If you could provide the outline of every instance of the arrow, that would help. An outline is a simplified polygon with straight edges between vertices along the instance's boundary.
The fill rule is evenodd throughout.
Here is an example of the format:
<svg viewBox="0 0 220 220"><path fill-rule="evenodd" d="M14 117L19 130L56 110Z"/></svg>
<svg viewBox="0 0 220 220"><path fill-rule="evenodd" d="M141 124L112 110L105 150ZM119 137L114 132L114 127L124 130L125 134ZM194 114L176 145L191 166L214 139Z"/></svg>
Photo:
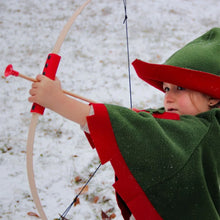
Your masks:
<svg viewBox="0 0 220 220"><path fill-rule="evenodd" d="M28 76L24 75L13 69L13 68L12 64L10 64L6 67L4 75L5 78L11 75L13 76L20 77L26 80L34 82L37 82L37 80ZM89 103L96 103L96 102L92 100L79 95L65 90L62 90L64 94L66 94L73 97Z"/></svg>

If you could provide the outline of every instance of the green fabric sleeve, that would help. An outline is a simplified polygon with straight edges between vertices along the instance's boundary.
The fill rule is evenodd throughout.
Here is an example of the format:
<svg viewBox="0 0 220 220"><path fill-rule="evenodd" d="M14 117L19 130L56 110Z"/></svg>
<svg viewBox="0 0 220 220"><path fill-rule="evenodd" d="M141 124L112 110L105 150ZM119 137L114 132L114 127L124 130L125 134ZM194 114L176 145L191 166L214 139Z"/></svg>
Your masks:
<svg viewBox="0 0 220 220"><path fill-rule="evenodd" d="M141 112L137 113L125 108L112 105L106 105L112 126L120 151L130 170L152 203L165 219L219 219L220 207L219 178L220 142L220 128L219 124L220 118L220 110L218 109L196 116L181 116L179 120L171 120L155 118L150 114L146 112ZM178 214L183 216L181 218L177 218Z"/></svg>

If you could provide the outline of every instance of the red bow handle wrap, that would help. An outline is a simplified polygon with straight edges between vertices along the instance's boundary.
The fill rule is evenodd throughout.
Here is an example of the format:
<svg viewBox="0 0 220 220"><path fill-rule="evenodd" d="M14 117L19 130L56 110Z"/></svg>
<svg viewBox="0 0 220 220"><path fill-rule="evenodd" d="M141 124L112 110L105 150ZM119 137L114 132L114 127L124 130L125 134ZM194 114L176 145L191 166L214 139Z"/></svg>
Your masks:
<svg viewBox="0 0 220 220"><path fill-rule="evenodd" d="M56 74L59 64L61 58L58 54L50 53L47 58L42 74L53 80L55 79ZM37 113L43 115L45 108L42 106L36 103L33 103L31 110L32 113Z"/></svg>

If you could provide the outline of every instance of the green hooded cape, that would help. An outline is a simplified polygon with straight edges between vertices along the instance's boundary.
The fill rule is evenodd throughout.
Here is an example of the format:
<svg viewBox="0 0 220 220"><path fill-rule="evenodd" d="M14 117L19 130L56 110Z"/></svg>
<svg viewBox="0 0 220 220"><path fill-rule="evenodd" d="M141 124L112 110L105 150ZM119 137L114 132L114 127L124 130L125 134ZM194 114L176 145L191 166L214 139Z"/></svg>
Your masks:
<svg viewBox="0 0 220 220"><path fill-rule="evenodd" d="M102 163L104 163L114 157L114 154L109 143L116 143L120 153L124 160L129 170L155 209L164 220L220 220L220 192L219 188L220 184L220 109L216 109L194 116L180 116L170 113L164 113L172 115L171 119L164 119L163 113L156 113L141 111L137 113L129 109L117 106L111 105L94 104L95 115L89 116L87 120L90 132L89 142L97 149ZM142 218L135 215L136 219L152 219L147 217ZM117 169L113 166L117 176Z"/></svg>

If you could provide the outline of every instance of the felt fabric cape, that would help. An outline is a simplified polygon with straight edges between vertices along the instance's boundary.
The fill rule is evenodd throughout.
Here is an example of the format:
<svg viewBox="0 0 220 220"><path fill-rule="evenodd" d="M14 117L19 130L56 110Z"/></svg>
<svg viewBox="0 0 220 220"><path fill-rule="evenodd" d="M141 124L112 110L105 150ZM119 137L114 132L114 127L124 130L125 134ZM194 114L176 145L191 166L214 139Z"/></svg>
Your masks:
<svg viewBox="0 0 220 220"><path fill-rule="evenodd" d="M116 191L121 197L137 220L162 220L193 220L197 219L202 220L220 220L220 197L219 186L220 164L220 109L216 109L194 116L179 116L171 113L153 114L142 111L138 113L122 107L110 105L97 104L93 104L95 114L87 118L90 134L86 134L92 146L96 148L102 163L110 161L118 179L114 185Z"/></svg>

